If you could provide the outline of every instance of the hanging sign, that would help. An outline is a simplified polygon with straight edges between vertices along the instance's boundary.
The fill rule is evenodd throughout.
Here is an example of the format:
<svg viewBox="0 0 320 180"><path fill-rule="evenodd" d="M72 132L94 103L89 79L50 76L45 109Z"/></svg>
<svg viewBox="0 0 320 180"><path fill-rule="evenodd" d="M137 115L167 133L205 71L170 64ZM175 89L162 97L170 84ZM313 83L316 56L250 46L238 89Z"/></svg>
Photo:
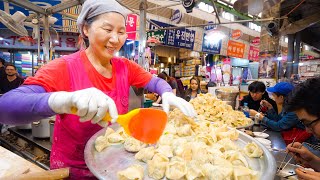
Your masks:
<svg viewBox="0 0 320 180"><path fill-rule="evenodd" d="M136 36L137 20L137 15L133 14L129 14L127 17L126 26L126 31L128 36L127 39L132 40L136 40Z"/></svg>
<svg viewBox="0 0 320 180"><path fill-rule="evenodd" d="M238 30L233 30L231 35L233 39L237 40L240 39L243 34L241 30L237 29Z"/></svg>
<svg viewBox="0 0 320 180"><path fill-rule="evenodd" d="M204 33L202 47L202 51L205 52L212 54L220 54L220 52L222 44L222 39L218 40L215 41L211 40L210 39L206 33Z"/></svg>
<svg viewBox="0 0 320 180"><path fill-rule="evenodd" d="M227 56L242 58L243 58L244 55L245 45L246 44L235 41L230 40L228 41Z"/></svg>
<svg viewBox="0 0 320 180"><path fill-rule="evenodd" d="M207 26L204 26L204 30L207 31L213 30L217 28L217 25L209 25L215 23L213 21L209 21Z"/></svg>
<svg viewBox="0 0 320 180"><path fill-rule="evenodd" d="M254 46L250 46L249 50L248 59L254 61L259 62L259 48Z"/></svg>
<svg viewBox="0 0 320 180"><path fill-rule="evenodd" d="M251 44L255 46L259 46L260 44L260 37L255 37L251 42Z"/></svg>
<svg viewBox="0 0 320 180"><path fill-rule="evenodd" d="M182 12L178 9L176 9L173 13L170 19L171 21L172 22L176 24L179 24L182 18Z"/></svg>

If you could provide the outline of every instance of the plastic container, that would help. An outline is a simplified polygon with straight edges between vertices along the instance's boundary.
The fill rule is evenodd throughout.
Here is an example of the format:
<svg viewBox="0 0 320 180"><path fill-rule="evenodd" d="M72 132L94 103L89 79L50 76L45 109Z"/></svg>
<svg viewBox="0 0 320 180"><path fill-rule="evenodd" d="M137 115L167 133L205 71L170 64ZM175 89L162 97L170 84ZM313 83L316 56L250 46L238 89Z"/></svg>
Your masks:
<svg viewBox="0 0 320 180"><path fill-rule="evenodd" d="M153 101L151 100L146 100L144 103L144 108L152 107L152 105Z"/></svg>
<svg viewBox="0 0 320 180"><path fill-rule="evenodd" d="M248 103L244 103L244 105L242 109L243 112L246 116L248 119L250 117L249 110Z"/></svg>

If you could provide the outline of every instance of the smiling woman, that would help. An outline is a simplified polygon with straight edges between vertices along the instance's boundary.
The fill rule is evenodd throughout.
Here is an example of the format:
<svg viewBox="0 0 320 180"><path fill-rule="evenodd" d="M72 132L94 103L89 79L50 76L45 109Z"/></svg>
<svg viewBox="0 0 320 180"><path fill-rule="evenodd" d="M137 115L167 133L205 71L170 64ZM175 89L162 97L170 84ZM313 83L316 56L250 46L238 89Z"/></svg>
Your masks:
<svg viewBox="0 0 320 180"><path fill-rule="evenodd" d="M163 80L152 75L134 62L124 58L115 57L114 55L123 45L127 37L125 29L126 17L128 13L116 0L86 0L83 5L77 23L81 35L88 43L87 48L59 59L52 61L38 70L35 77L28 78L23 86L9 92L0 98L0 123L9 124L24 124L57 114L54 130L54 139L51 152L50 165L52 169L70 167L71 179L87 179L94 178L92 173L88 169L84 160L84 150L86 143L91 136L110 123L102 120L108 113L111 117L111 123L115 122L119 114L124 114L128 112L129 90L130 86L142 87L161 96L163 100L163 109L168 112L171 104L176 106L187 116L195 116L196 114L191 104L173 94L170 86ZM76 116L71 112L74 108L78 109ZM10 112L6 107L11 104Z"/></svg>

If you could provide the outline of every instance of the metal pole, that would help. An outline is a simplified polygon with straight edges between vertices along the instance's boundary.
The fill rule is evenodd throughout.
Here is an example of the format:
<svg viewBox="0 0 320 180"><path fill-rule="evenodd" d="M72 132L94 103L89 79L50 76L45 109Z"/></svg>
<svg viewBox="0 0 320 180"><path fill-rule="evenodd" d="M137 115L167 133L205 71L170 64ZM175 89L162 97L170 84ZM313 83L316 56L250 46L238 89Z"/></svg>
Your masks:
<svg viewBox="0 0 320 180"><path fill-rule="evenodd" d="M293 70L293 74L298 74L299 61L300 57L299 59L300 50L301 34L300 32L297 32L295 38L295 42L294 57Z"/></svg>
<svg viewBox="0 0 320 180"><path fill-rule="evenodd" d="M211 0L213 8L214 8L214 11L216 15L216 17L219 23L221 23L219 15L217 8L215 4L215 0Z"/></svg>
<svg viewBox="0 0 320 180"><path fill-rule="evenodd" d="M38 22L37 26L38 30L37 34L38 32L38 40L37 38L38 47L37 54L38 52L37 63L39 68L39 63L41 62L40 66L41 64L42 66L42 62L40 60L40 48L41 44L40 46L41 41L39 40L41 40L40 25L39 21L40 17L40 15L38 12L37 16Z"/></svg>
<svg viewBox="0 0 320 180"><path fill-rule="evenodd" d="M49 35L50 37L49 30L49 19L47 15L45 15L44 22L43 40L44 40L43 46L44 60L45 61L49 61L50 41Z"/></svg>
<svg viewBox="0 0 320 180"><path fill-rule="evenodd" d="M292 66L294 51L294 34L288 34L288 53L287 60L286 75L287 78L290 79L292 72Z"/></svg>
<svg viewBox="0 0 320 180"><path fill-rule="evenodd" d="M139 55L138 64L143 67L144 65L145 60L145 56L146 40L147 39L146 32L146 17L147 1L145 0L140 0L140 5L139 7L140 13L139 36Z"/></svg>

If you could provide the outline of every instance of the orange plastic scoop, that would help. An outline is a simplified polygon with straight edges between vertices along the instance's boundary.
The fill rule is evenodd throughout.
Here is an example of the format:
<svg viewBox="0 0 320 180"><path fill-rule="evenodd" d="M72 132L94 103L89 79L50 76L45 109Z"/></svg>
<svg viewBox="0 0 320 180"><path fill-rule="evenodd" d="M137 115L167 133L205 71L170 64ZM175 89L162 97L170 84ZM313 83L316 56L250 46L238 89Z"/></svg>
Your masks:
<svg viewBox="0 0 320 180"><path fill-rule="evenodd" d="M151 144L156 143L162 134L167 122L167 115L164 111L155 109L147 108L139 108L133 110L126 114L120 115L118 117L117 121L124 129L127 134L145 143L149 143ZM108 112L107 115L102 119L105 121L109 121L112 119L111 118ZM72 108L72 114L76 114L77 110L76 108Z"/></svg>

